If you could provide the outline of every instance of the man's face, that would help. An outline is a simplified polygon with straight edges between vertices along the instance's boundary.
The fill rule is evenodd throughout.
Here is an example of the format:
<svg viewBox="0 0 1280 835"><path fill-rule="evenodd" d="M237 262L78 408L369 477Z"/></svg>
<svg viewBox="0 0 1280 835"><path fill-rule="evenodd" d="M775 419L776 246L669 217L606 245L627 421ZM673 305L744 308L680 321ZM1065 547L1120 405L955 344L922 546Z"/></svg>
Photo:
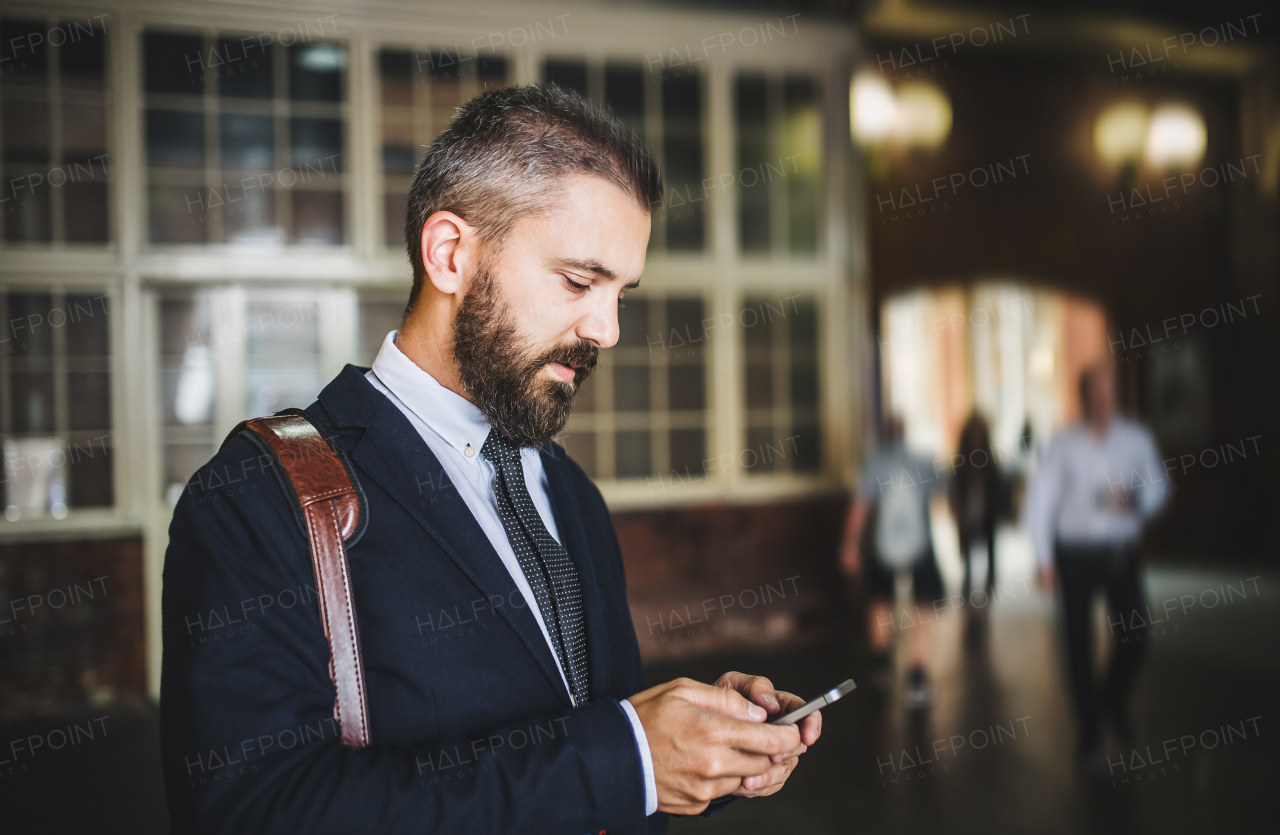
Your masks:
<svg viewBox="0 0 1280 835"><path fill-rule="evenodd" d="M455 319L454 356L464 388L500 434L522 445L540 446L560 432L569 416L572 398L595 364L599 348L614 346L618 338L617 301L640 279L650 230L649 215L619 188L598 177L576 176L563 181L551 212L518 220L497 254L487 253L471 278Z"/></svg>

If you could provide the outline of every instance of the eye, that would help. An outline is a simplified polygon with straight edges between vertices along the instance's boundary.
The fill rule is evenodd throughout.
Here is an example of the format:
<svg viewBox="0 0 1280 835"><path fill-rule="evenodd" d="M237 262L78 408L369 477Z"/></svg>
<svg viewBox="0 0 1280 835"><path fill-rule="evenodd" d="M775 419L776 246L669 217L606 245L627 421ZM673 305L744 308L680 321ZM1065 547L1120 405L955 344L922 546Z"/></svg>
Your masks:
<svg viewBox="0 0 1280 835"><path fill-rule="evenodd" d="M568 277L567 275L561 274L561 276L569 290L575 294L584 292L590 289L590 285L577 282Z"/></svg>

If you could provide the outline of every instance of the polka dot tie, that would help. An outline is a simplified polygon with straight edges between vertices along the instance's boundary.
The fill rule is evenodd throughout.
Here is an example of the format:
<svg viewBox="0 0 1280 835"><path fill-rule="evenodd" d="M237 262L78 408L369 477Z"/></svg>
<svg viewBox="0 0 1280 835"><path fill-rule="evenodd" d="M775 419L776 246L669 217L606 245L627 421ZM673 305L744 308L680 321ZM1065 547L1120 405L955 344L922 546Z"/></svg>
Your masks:
<svg viewBox="0 0 1280 835"><path fill-rule="evenodd" d="M493 486L501 519L520 566L532 589L561 665L569 682L574 704L581 705L588 702L588 677L583 609L580 582L575 567L565 549L551 536L533 503L525 481L519 446L497 435L497 431L490 431L480 453L496 467Z"/></svg>

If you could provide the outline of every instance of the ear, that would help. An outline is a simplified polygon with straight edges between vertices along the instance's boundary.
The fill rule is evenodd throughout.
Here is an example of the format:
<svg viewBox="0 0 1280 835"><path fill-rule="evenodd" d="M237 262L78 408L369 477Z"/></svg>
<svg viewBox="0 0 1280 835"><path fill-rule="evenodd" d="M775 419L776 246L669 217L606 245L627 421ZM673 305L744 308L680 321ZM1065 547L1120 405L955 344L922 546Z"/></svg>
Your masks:
<svg viewBox="0 0 1280 835"><path fill-rule="evenodd" d="M439 211L430 216L424 224L420 241L422 259L428 279L437 290L446 295L457 294L464 285L464 275L470 270L469 257L475 238L475 231L466 221L451 212Z"/></svg>

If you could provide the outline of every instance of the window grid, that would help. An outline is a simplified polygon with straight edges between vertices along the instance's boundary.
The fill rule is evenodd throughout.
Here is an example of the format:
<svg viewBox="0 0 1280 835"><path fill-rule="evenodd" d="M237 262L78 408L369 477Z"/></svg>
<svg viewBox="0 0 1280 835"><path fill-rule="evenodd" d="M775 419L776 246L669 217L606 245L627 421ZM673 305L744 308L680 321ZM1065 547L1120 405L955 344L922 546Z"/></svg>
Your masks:
<svg viewBox="0 0 1280 835"><path fill-rule="evenodd" d="M169 66L148 66L143 95L146 138L150 243L343 244L347 239L349 180L344 158L350 109L345 96L346 72L338 68L337 99L324 100L306 91L292 65L304 61L306 50L335 49L340 68L346 59L346 48L332 41L312 41L284 47L274 44L258 48L269 57L252 56L236 35L209 31L196 35L151 31L146 33L148 63L170 58ZM157 163L157 155L163 157L161 120L184 114L200 115L200 165ZM264 117L271 123L270 160L228 160L225 147L234 141L237 119L242 127ZM237 68L254 68L259 59L270 68L270 95L223 88L223 82ZM166 71L185 70L193 93L148 90L154 74ZM324 126L337 122L336 145L300 155L310 127L312 142L323 143ZM165 38L195 46L196 72L192 70L192 52L165 56L156 46ZM231 67L219 73L216 62L224 62ZM253 157L252 145L247 146L245 157Z"/></svg>
<svg viewBox="0 0 1280 835"><path fill-rule="evenodd" d="M378 53L381 129L385 245L394 248L405 246L404 227L407 198L413 175L432 143L447 126L461 104L485 90L505 86L508 82L508 61L501 55L467 58L457 56L444 49L417 51L383 48Z"/></svg>
<svg viewBox="0 0 1280 835"><path fill-rule="evenodd" d="M817 383L818 350L817 299L808 295L785 298L751 295L745 299L744 312L752 311L751 325L744 328L744 391L747 435L743 454L749 456L746 465L750 474L815 471L819 468L820 396Z"/></svg>
<svg viewBox="0 0 1280 835"><path fill-rule="evenodd" d="M13 461L6 453L2 486L5 499L5 516L11 522L31 515L15 504L16 492L43 479L60 480L64 487L61 499L46 492L37 516L51 515L59 519L77 508L111 507L114 503L112 441L109 309L106 294L80 290L70 292L58 288L26 291L14 289L0 292L0 321L5 325L0 344L0 443L47 442L43 451L16 449Z"/></svg>
<svg viewBox="0 0 1280 835"><path fill-rule="evenodd" d="M579 393L568 425L560 440L593 479L610 480L666 478L674 471L684 477L701 476L707 448L708 413L707 370L710 362L704 350L705 342L692 327L700 327L705 301L699 296L632 295L621 312L623 339L618 345L600 352L598 365ZM692 386L685 381L682 392L692 403L674 408L671 401L672 388L682 386L673 376L671 368L698 369ZM698 450L692 457L672 449L672 432L683 430L691 432ZM642 397L635 397L635 376L646 376ZM685 306L686 314L679 323L672 313L676 306ZM620 397L635 398L635 404L619 403Z"/></svg>
<svg viewBox="0 0 1280 835"><path fill-rule="evenodd" d="M13 67L0 74L0 161L7 207L0 228L0 246L9 243L106 243L110 236L108 205L109 161L106 142L111 111L105 56L106 33L94 20L53 18L32 20L0 19L0 41L10 53L14 48L10 40L33 42L27 35L38 35L40 40L29 58L32 68ZM62 40L56 43L50 32L61 31ZM16 52L9 59L18 64Z"/></svg>
<svg viewBox="0 0 1280 835"><path fill-rule="evenodd" d="M739 201L738 238L741 253L748 255L816 255L819 250L819 186L822 169L821 144L821 120L816 82L811 77L795 74L782 76L743 71L734 80L734 98Z"/></svg>

